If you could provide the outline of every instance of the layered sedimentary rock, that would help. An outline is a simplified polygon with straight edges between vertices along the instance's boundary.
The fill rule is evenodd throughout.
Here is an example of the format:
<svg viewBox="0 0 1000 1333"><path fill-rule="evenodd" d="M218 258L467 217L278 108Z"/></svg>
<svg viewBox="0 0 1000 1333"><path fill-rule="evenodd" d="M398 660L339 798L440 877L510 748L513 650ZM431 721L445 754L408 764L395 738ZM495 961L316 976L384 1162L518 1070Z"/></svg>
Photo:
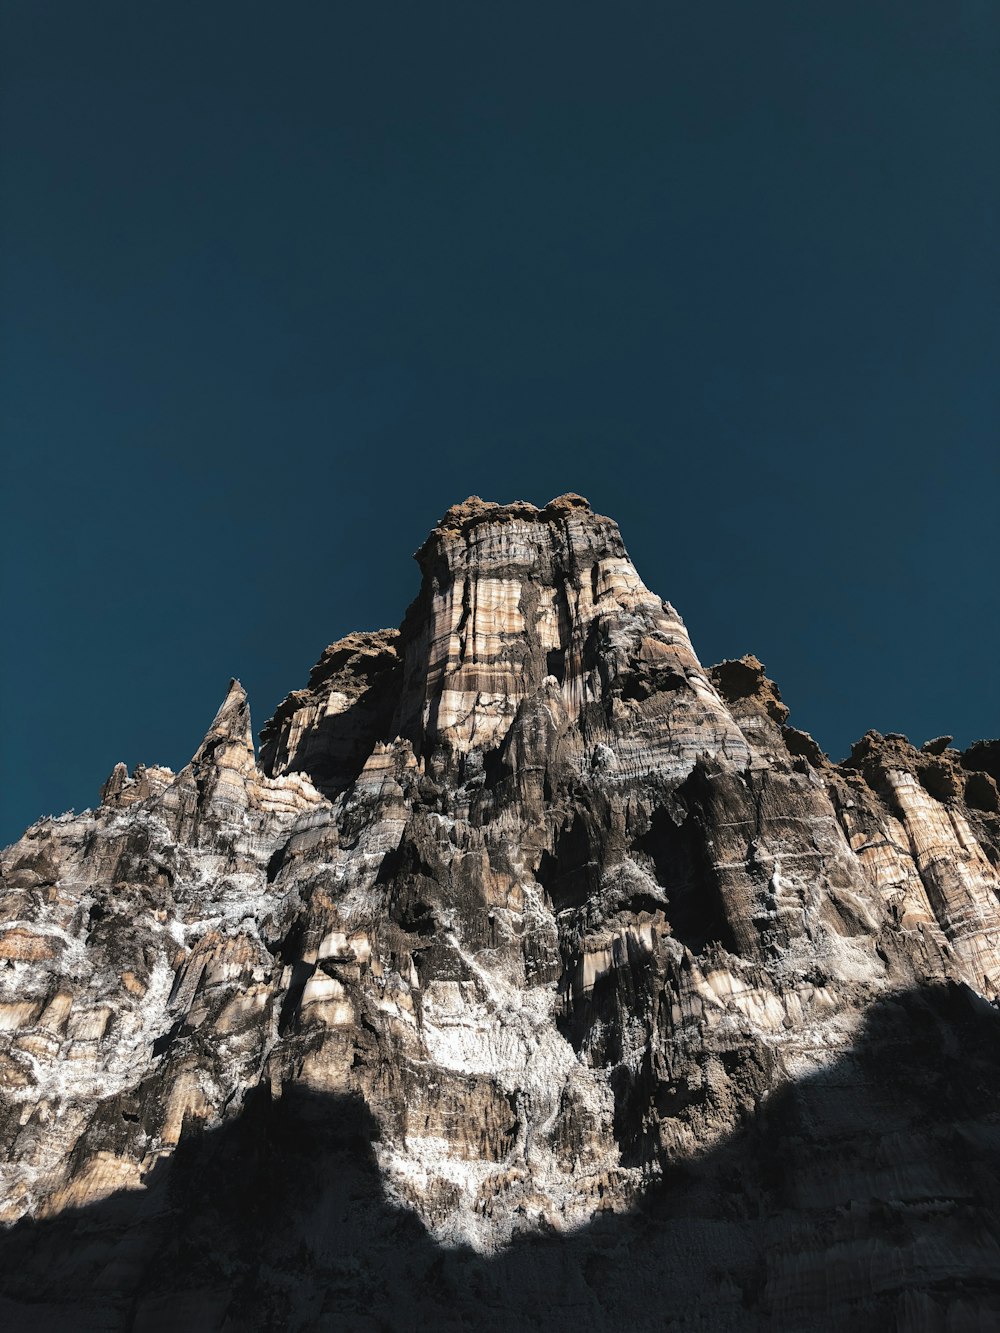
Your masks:
<svg viewBox="0 0 1000 1333"><path fill-rule="evenodd" d="M202 1328L611 1327L626 1319L643 1328L993 1328L999 1320L997 998L1000 987L1000 744L982 741L960 754L944 736L916 750L902 737L868 733L838 766L796 727L756 657L701 667L679 615L641 582L614 523L571 494L542 508L468 501L448 511L417 555L423 583L399 630L354 634L332 646L265 727L256 758L245 695L236 681L188 767L114 770L94 811L39 822L3 854L0 911L0 1073L7 1269L0 1315L39 1327Z"/></svg>

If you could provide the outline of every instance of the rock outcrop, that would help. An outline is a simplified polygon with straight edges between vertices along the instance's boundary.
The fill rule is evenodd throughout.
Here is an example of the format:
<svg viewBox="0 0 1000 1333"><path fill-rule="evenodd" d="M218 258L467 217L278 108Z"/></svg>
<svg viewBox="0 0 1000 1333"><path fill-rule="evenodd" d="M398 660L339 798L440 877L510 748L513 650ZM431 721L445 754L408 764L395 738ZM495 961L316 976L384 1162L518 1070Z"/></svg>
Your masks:
<svg viewBox="0 0 1000 1333"><path fill-rule="evenodd" d="M462 1327L822 1328L984 1330L1000 1323L998 1223L1000 916L1000 741L957 752L943 736L917 750L902 737L870 732L836 765L799 729L754 656L703 669L677 612L642 584L614 523L571 494L542 508L470 500L448 511L418 553L422 585L399 630L353 634L332 646L266 725L256 757L245 693L235 680L201 746L183 771L116 766L94 811L40 821L3 854L0 908L0 1104L7 1256L0 1309L13 1326L160 1329Z"/></svg>

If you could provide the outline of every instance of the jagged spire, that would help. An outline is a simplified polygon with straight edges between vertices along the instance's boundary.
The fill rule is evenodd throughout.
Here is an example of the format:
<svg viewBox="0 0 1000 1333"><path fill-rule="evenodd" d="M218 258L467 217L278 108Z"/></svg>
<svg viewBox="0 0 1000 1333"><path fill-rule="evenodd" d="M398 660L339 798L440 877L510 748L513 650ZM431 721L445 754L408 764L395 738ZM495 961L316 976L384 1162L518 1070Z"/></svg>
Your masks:
<svg viewBox="0 0 1000 1333"><path fill-rule="evenodd" d="M238 679L232 678L225 697L201 744L192 758L192 763L220 762L220 750L224 747L233 747L234 751L244 750L251 767L255 762L255 752L252 733L250 708L246 692ZM236 757L235 753L227 755L231 764Z"/></svg>

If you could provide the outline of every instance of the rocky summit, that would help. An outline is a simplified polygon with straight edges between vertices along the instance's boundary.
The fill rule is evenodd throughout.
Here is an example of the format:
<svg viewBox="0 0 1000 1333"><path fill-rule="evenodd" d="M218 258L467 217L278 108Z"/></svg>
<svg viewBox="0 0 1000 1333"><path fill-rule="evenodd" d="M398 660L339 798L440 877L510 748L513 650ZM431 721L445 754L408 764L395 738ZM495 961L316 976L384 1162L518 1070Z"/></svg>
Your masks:
<svg viewBox="0 0 1000 1333"><path fill-rule="evenodd" d="M93 810L40 820L3 854L0 911L1 1326L15 1330L751 1330L959 1333L1000 1328L1000 741L955 750L944 736L915 749L903 736L868 732L839 764L797 727L755 656L702 667L678 613L642 583L614 522L567 494L543 507L469 500L448 510L417 554L422 584L399 629L356 633L331 645L254 741L246 694L234 680L199 749L183 770L117 765Z"/></svg>

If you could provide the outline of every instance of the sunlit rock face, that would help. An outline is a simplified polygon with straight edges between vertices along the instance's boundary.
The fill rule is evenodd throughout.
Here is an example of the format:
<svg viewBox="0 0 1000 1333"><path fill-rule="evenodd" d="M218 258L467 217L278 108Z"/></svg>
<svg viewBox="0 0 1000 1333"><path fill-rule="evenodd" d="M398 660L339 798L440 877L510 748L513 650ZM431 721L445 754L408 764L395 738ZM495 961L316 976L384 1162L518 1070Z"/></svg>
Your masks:
<svg viewBox="0 0 1000 1333"><path fill-rule="evenodd" d="M41 1327L168 1328L180 1309L200 1327L404 1327L364 1265L389 1262L395 1218L411 1218L414 1256L493 1256L453 1307L487 1327L504 1327L504 1309L537 1328L613 1326L622 1315L645 1328L991 1328L998 1314L995 1235L996 1126L980 1102L965 1105L966 1167L940 1160L952 1102L885 1116L858 1044L903 1050L907 1027L869 1020L934 986L989 1026L1000 981L1000 745L982 741L960 755L943 737L922 747L871 732L836 766L796 727L756 657L701 667L679 615L641 582L614 523L569 494L542 508L469 500L448 510L417 555L423 583L399 630L353 634L332 646L264 728L256 757L245 693L235 681L193 761L181 771L115 768L94 811L42 820L3 854L0 908L0 1129L3 1147L2 1217L19 1247L0 1314ZM247 1123L281 1124L305 1098L312 1109L294 1136L268 1139L273 1170L298 1170L315 1136L317 1172L332 1160L323 1106L363 1108L373 1176L349 1196L365 1200L369 1253L335 1257L333 1205L317 1213L283 1195L261 1236L288 1246L282 1278L261 1262L246 1228L236 1253L163 1266L163 1201L185 1197L185 1144L211 1145ZM630 1226L664 1196L680 1229L670 1254L688 1257L656 1297L608 1256L608 1217ZM684 1187L693 1163L722 1162L750 1132L763 1135L752 1175ZM766 1136L767 1108L797 1089L807 1111L781 1146ZM36 1290L51 1247L37 1228L62 1226L59 1291ZM548 1306L532 1324L521 1296L550 1264ZM940 1048L953 1084L970 1065L957 1034ZM782 1262L737 1234L744 1223L759 1240L765 1215ZM538 1237L550 1237L544 1265L510 1266ZM950 1218L946 1237L926 1237L928 1198ZM767 1153L797 1166L780 1185ZM869 1116L851 1138L846 1107ZM60 1301L90 1313L74 1326ZM105 1253L80 1239L101 1231ZM251 1168L229 1148L233 1173Z"/></svg>
<svg viewBox="0 0 1000 1333"><path fill-rule="evenodd" d="M618 759L628 772L647 770L654 754L658 769L689 767L689 754L731 747L743 759L747 748L699 665L684 626L673 608L646 589L628 557L616 524L592 513L581 497L567 494L540 511L529 505L490 506L474 498L449 510L417 555L425 581L403 629L404 681L395 724L400 734L411 737L422 754L444 760L494 750L511 730L519 707L543 691L557 696L568 724L580 729L592 747L602 743L605 731L621 741Z"/></svg>

